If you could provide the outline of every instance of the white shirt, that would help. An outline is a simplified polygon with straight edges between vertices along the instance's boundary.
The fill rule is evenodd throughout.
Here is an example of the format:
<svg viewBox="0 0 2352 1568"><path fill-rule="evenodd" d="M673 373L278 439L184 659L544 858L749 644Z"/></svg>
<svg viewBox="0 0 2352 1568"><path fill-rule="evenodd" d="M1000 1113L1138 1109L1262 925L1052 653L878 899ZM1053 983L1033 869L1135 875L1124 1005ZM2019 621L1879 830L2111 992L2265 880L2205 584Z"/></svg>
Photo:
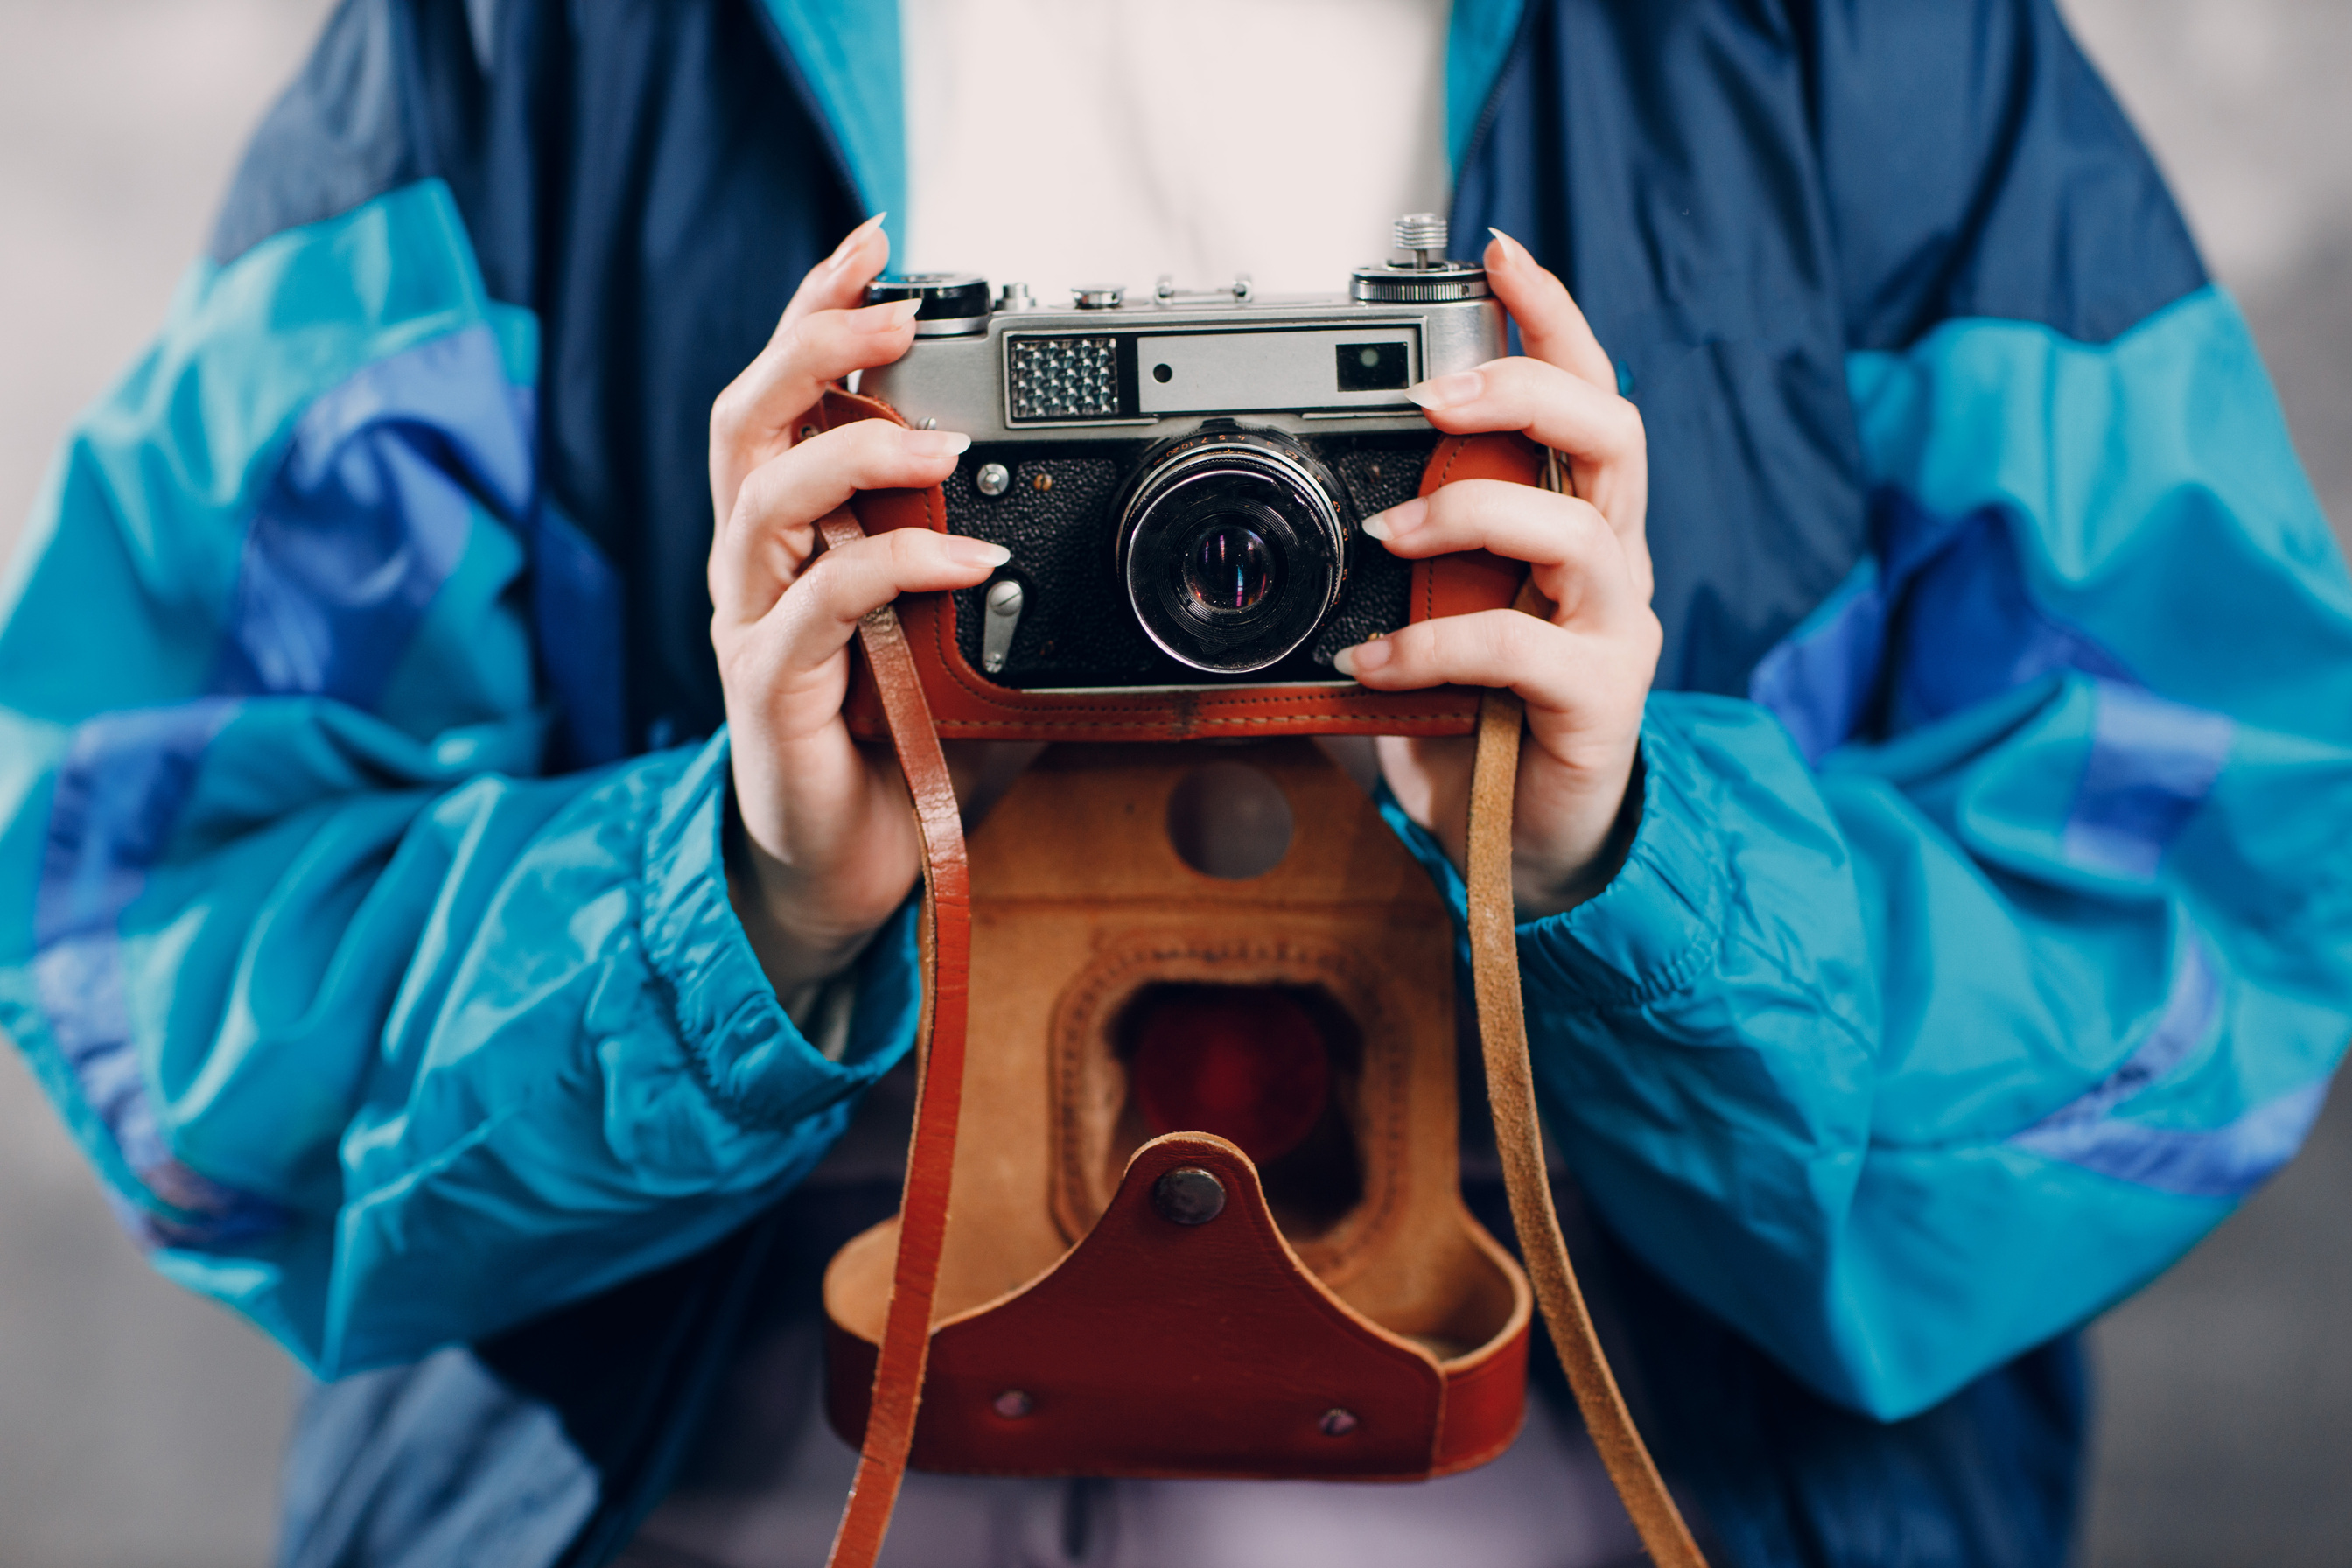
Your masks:
<svg viewBox="0 0 2352 1568"><path fill-rule="evenodd" d="M1390 224L1402 213L1447 209L1444 78L1448 0L900 0L908 160L908 253L895 268L978 272L994 283L1027 282L1041 304L1067 303L1067 285L1103 282L1146 290L1164 273L1187 289L1223 287L1245 271L1264 293L1341 293L1351 268L1388 258Z"/></svg>

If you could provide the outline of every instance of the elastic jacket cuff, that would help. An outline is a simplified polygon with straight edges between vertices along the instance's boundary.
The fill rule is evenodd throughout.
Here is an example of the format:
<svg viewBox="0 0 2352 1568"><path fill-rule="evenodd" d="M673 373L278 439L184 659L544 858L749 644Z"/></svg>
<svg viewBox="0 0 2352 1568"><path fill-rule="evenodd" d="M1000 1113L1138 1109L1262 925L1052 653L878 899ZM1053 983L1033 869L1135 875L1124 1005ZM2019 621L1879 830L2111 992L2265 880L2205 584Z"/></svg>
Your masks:
<svg viewBox="0 0 2352 1568"><path fill-rule="evenodd" d="M1635 1005L1685 986L1712 962L1725 917L1721 850L1714 826L1716 789L1680 733L1654 718L1645 719L1643 738L1644 788L1638 824L1625 862L1597 896L1563 913L1521 923L1517 928L1523 984L1531 1004L1591 1007ZM1433 837L1410 819L1383 784L1377 797L1384 817L1435 880L1454 917L1458 935L1466 930L1466 886Z"/></svg>
<svg viewBox="0 0 2352 1568"><path fill-rule="evenodd" d="M1645 718L1642 741L1645 789L1633 840L1622 868L1599 895L1564 912L1517 926L1523 984L1530 992L1541 990L1557 1005L1609 1007L1638 1005L1683 988L1713 963L1727 913L1716 782L1705 773L1684 736L1654 715Z"/></svg>
<svg viewBox="0 0 2352 1568"><path fill-rule="evenodd" d="M723 849L730 751L723 729L665 792L646 832L642 934L647 961L668 992L678 1036L715 1102L730 1118L747 1125L782 1128L799 1123L886 1074L911 1047L919 1023L920 993L912 900L878 932L859 961L848 1042L838 1061L827 1059L787 1016L751 946L730 900Z"/></svg>

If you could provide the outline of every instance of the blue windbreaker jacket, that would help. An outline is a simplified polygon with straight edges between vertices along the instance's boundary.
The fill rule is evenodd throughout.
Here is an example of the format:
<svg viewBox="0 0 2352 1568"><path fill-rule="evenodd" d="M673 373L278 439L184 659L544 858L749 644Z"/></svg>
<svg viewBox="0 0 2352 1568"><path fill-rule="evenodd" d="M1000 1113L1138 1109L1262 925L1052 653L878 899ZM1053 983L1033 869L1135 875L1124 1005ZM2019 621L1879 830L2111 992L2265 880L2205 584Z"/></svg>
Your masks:
<svg viewBox="0 0 2352 1568"><path fill-rule="evenodd" d="M2352 583L2302 474L2237 306L2210 283L2153 166L2045 0L1456 0L1447 79L1457 234L1501 226L1570 280L1648 424L1663 666L1643 732L1648 791L1629 863L1598 900L1520 930L1528 1008L1550 1122L1611 1251L1661 1439L1736 1562L2053 1561L2063 1549L2079 1404L2055 1338L2153 1278L2294 1152L2352 1021ZM501 1562L597 1561L652 1500L709 1370L684 1349L756 1263L761 1226L908 1045L918 997L904 921L864 961L849 1049L828 1060L779 1009L729 908L720 850L727 766L704 584L707 406L762 342L796 279L867 210L905 205L896 6L811 0L348 0L255 144L156 343L75 427L0 595L0 1014L162 1271L241 1310L327 1378L485 1344L509 1391L595 1383L546 1347L591 1321L632 1347L629 1414L554 1401L535 1438L588 1458L499 1549ZM392 1561L451 1521L446 1502L345 1560ZM1459 881L1399 817L1459 908Z"/></svg>

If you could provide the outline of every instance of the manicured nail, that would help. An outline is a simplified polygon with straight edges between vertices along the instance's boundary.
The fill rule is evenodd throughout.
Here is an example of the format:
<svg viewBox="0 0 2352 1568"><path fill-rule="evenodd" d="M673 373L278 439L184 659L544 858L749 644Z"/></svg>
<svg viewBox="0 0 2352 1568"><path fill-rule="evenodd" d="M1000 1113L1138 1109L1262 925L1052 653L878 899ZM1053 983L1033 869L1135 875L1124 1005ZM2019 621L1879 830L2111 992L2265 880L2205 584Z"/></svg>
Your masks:
<svg viewBox="0 0 2352 1568"><path fill-rule="evenodd" d="M1514 263L1522 256L1526 254L1524 247L1498 228L1489 226L1489 233L1502 247L1506 261Z"/></svg>
<svg viewBox="0 0 2352 1568"><path fill-rule="evenodd" d="M912 458L936 458L960 455L971 446L971 437L962 433L931 430L907 430L902 433L903 450Z"/></svg>
<svg viewBox="0 0 2352 1568"><path fill-rule="evenodd" d="M1415 498L1365 520L1361 528L1366 534L1377 540L1389 541L1412 531L1425 520L1429 505L1425 499Z"/></svg>
<svg viewBox="0 0 2352 1568"><path fill-rule="evenodd" d="M1434 378L1407 389L1407 396L1424 409L1442 410L1475 400L1483 393L1483 378L1478 372L1457 373Z"/></svg>
<svg viewBox="0 0 2352 1568"><path fill-rule="evenodd" d="M857 226L845 237L828 261L828 269L836 270L845 265L858 247L864 237L882 223L887 213L877 213Z"/></svg>
<svg viewBox="0 0 2352 1568"><path fill-rule="evenodd" d="M1007 563L1011 557L1009 550L999 544L964 536L950 534L944 538L943 548L950 562L959 566L992 569Z"/></svg>
<svg viewBox="0 0 2352 1568"><path fill-rule="evenodd" d="M1378 669L1389 662L1393 651L1386 639L1375 639L1337 651L1333 658L1334 666L1340 673L1352 679L1360 679L1363 673Z"/></svg>
<svg viewBox="0 0 2352 1568"><path fill-rule="evenodd" d="M870 331L898 331L913 320L921 308L921 300L908 299L862 307L850 312L851 323L859 330Z"/></svg>

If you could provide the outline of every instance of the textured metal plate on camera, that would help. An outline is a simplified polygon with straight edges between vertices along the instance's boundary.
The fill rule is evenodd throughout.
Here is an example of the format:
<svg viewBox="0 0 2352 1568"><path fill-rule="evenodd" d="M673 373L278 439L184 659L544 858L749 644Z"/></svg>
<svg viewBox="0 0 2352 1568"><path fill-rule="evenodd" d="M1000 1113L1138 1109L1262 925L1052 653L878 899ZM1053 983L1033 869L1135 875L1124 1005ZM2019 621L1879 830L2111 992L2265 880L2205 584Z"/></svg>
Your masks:
<svg viewBox="0 0 2352 1568"><path fill-rule="evenodd" d="M1418 326L1366 322L1326 330L1203 332L1139 336L1137 340L1139 407L1146 415L1362 407L1383 409L1409 406L1402 389L1421 378L1421 334ZM1403 347L1402 374L1393 386L1343 391L1338 372L1342 350L1353 353L1391 345Z"/></svg>
<svg viewBox="0 0 2352 1568"><path fill-rule="evenodd" d="M1108 336L1055 336L1009 338L1012 417L1018 419L1068 419L1115 416L1120 412L1114 340Z"/></svg>

